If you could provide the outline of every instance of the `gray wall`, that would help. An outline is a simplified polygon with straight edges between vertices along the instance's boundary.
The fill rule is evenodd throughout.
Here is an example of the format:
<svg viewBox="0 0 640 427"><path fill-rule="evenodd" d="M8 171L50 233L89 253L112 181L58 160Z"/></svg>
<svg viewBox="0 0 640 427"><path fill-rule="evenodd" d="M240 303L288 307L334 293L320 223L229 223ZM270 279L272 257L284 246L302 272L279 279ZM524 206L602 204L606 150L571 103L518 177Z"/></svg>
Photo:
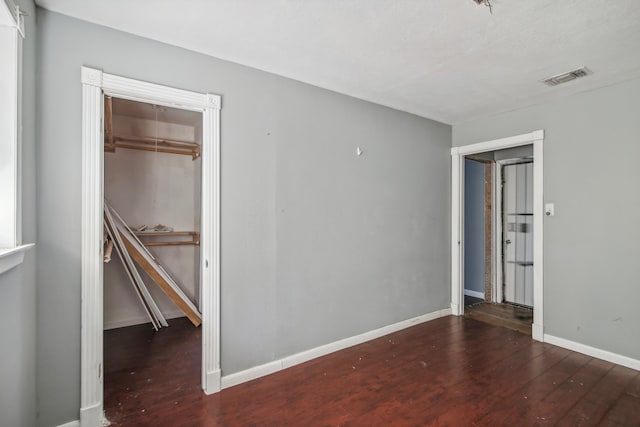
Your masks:
<svg viewBox="0 0 640 427"><path fill-rule="evenodd" d="M287 79L45 11L39 9L40 115L38 156L39 298L38 382L40 425L54 425L78 418L80 371L80 275L81 101L80 66L85 65L100 68L106 72L197 91L222 94L222 370L226 375L290 354L449 306L449 176L450 126L358 100ZM359 145L365 153L358 158L354 153Z"/></svg>
<svg viewBox="0 0 640 427"><path fill-rule="evenodd" d="M30 427L35 425L36 401L36 253L32 250L26 254L24 263L0 276L0 426L12 426ZM35 7L32 0L20 0L16 2L28 15L25 19L25 28L27 35L23 45L23 102L22 106L23 126L22 154L23 242L31 243L36 241L35 215L35 179L36 175L35 158L35 72L36 46Z"/></svg>
<svg viewBox="0 0 640 427"><path fill-rule="evenodd" d="M533 144L499 150L493 152L494 156L494 160L505 160L529 157L533 157Z"/></svg>
<svg viewBox="0 0 640 427"><path fill-rule="evenodd" d="M453 145L457 146L515 135L538 129L545 129L544 156L544 201L555 203L555 216L544 218L544 328L546 333L640 360L640 311L637 306L640 296L638 250L637 243L640 239L640 192L638 188L640 173L637 163L640 153L638 138L640 134L640 79L560 99L554 102L484 118L453 126Z"/></svg>
<svg viewBox="0 0 640 427"><path fill-rule="evenodd" d="M484 199L485 187L484 164L476 161L465 159L465 169L464 174L465 178L464 193L464 289L484 293L485 254L484 217Z"/></svg>

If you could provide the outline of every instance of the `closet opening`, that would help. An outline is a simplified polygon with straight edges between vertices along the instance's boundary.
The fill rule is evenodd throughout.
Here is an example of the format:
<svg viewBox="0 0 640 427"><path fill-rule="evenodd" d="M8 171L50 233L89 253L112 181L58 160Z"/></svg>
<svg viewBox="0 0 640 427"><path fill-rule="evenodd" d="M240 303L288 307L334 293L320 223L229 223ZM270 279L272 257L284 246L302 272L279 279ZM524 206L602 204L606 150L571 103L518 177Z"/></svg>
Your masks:
<svg viewBox="0 0 640 427"><path fill-rule="evenodd" d="M127 148L109 145L121 142L113 132L113 102L116 98L197 113L201 118L201 125L194 130L200 141L200 156L195 156L201 170L199 246L198 300L183 304L181 309L193 305L202 312L201 327L193 328L201 337L201 390L196 391L188 398L201 398L203 392L208 395L221 390L220 343L220 139L221 97L215 94L195 92L106 73L99 69L81 67L80 79L82 86L82 142L81 287L81 305L80 424L85 425L102 425L107 422L104 418L105 375L104 352L104 252L110 248L103 245L105 239L104 218L104 158L114 153L104 153L106 135L108 151L115 148L115 153ZM154 133L152 152L171 154L163 151L178 150L169 138L162 142L158 133L157 149ZM153 266L152 256L137 239L130 238L129 242L149 265ZM158 328L166 334L153 334L156 338L178 330L175 320L169 319L170 328ZM177 372L183 364L166 360L163 369ZM169 288L171 283L163 269L156 271L158 280L165 279ZM122 219L117 235L127 228L122 225L132 221L117 212ZM145 148L132 151L150 151L148 141L140 142ZM150 118L148 111L140 119L155 120L155 112ZM145 305L141 303L148 322L152 324ZM146 226L173 225L158 221ZM137 405L140 413L151 414L148 410ZM118 216L110 210L113 221L118 224ZM157 349L152 346L147 350L154 353ZM111 134L105 133L105 127L111 129ZM194 318L192 308L189 323ZM154 238L141 236L140 240ZM162 352L168 356L176 353ZM186 236L174 236L176 240Z"/></svg>
<svg viewBox="0 0 640 427"><path fill-rule="evenodd" d="M133 414L148 412L152 418L154 402L171 399L179 406L180 400L190 395L202 393L202 305L200 244L202 189L202 145L203 115L199 112L135 101L104 95L104 239L103 289L104 407L107 419L118 424Z"/></svg>

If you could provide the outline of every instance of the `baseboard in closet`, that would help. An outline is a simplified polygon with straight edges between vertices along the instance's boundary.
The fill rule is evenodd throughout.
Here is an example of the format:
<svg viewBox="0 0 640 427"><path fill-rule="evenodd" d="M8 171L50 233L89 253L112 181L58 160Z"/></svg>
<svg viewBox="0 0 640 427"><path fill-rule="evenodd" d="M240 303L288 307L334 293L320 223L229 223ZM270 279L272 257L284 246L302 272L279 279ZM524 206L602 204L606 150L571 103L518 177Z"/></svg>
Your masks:
<svg viewBox="0 0 640 427"><path fill-rule="evenodd" d="M149 318L146 316L138 316L130 318L110 321L104 323L104 330L108 330L130 326L138 325L142 324L149 323ZM173 310L175 311L163 312L163 314L167 320L185 316L183 312L178 310Z"/></svg>

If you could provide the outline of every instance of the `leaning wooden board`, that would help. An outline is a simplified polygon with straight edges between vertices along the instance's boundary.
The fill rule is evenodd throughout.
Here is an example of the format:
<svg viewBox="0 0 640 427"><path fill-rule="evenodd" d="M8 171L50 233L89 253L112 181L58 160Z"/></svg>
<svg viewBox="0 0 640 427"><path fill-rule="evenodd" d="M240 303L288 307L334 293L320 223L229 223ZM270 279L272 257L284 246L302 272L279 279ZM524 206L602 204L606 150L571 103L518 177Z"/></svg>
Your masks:
<svg viewBox="0 0 640 427"><path fill-rule="evenodd" d="M117 230L117 226L111 214L110 210L105 200L104 211L104 224L111 239L115 243L116 250L119 255L125 270L150 319L153 326L156 331L160 328L169 326L166 320L150 294L138 272L134 265L134 261L130 257L125 248L122 240Z"/></svg>
<svg viewBox="0 0 640 427"><path fill-rule="evenodd" d="M200 314L197 309L184 293L180 291L176 284L170 278L162 268L151 259L129 233L118 224L118 229L128 253L133 259L152 279L165 293L185 314L195 326L199 326L202 322Z"/></svg>

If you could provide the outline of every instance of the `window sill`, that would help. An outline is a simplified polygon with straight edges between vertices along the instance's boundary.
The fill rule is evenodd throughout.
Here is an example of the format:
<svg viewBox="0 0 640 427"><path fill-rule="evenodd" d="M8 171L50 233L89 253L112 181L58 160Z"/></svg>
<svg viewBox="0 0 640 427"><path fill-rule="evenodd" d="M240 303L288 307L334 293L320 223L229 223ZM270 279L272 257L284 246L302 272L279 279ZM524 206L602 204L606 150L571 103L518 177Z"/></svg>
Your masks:
<svg viewBox="0 0 640 427"><path fill-rule="evenodd" d="M30 249L36 245L32 243L14 247L16 248L0 248L0 275L13 268L17 266L23 262L25 253Z"/></svg>

